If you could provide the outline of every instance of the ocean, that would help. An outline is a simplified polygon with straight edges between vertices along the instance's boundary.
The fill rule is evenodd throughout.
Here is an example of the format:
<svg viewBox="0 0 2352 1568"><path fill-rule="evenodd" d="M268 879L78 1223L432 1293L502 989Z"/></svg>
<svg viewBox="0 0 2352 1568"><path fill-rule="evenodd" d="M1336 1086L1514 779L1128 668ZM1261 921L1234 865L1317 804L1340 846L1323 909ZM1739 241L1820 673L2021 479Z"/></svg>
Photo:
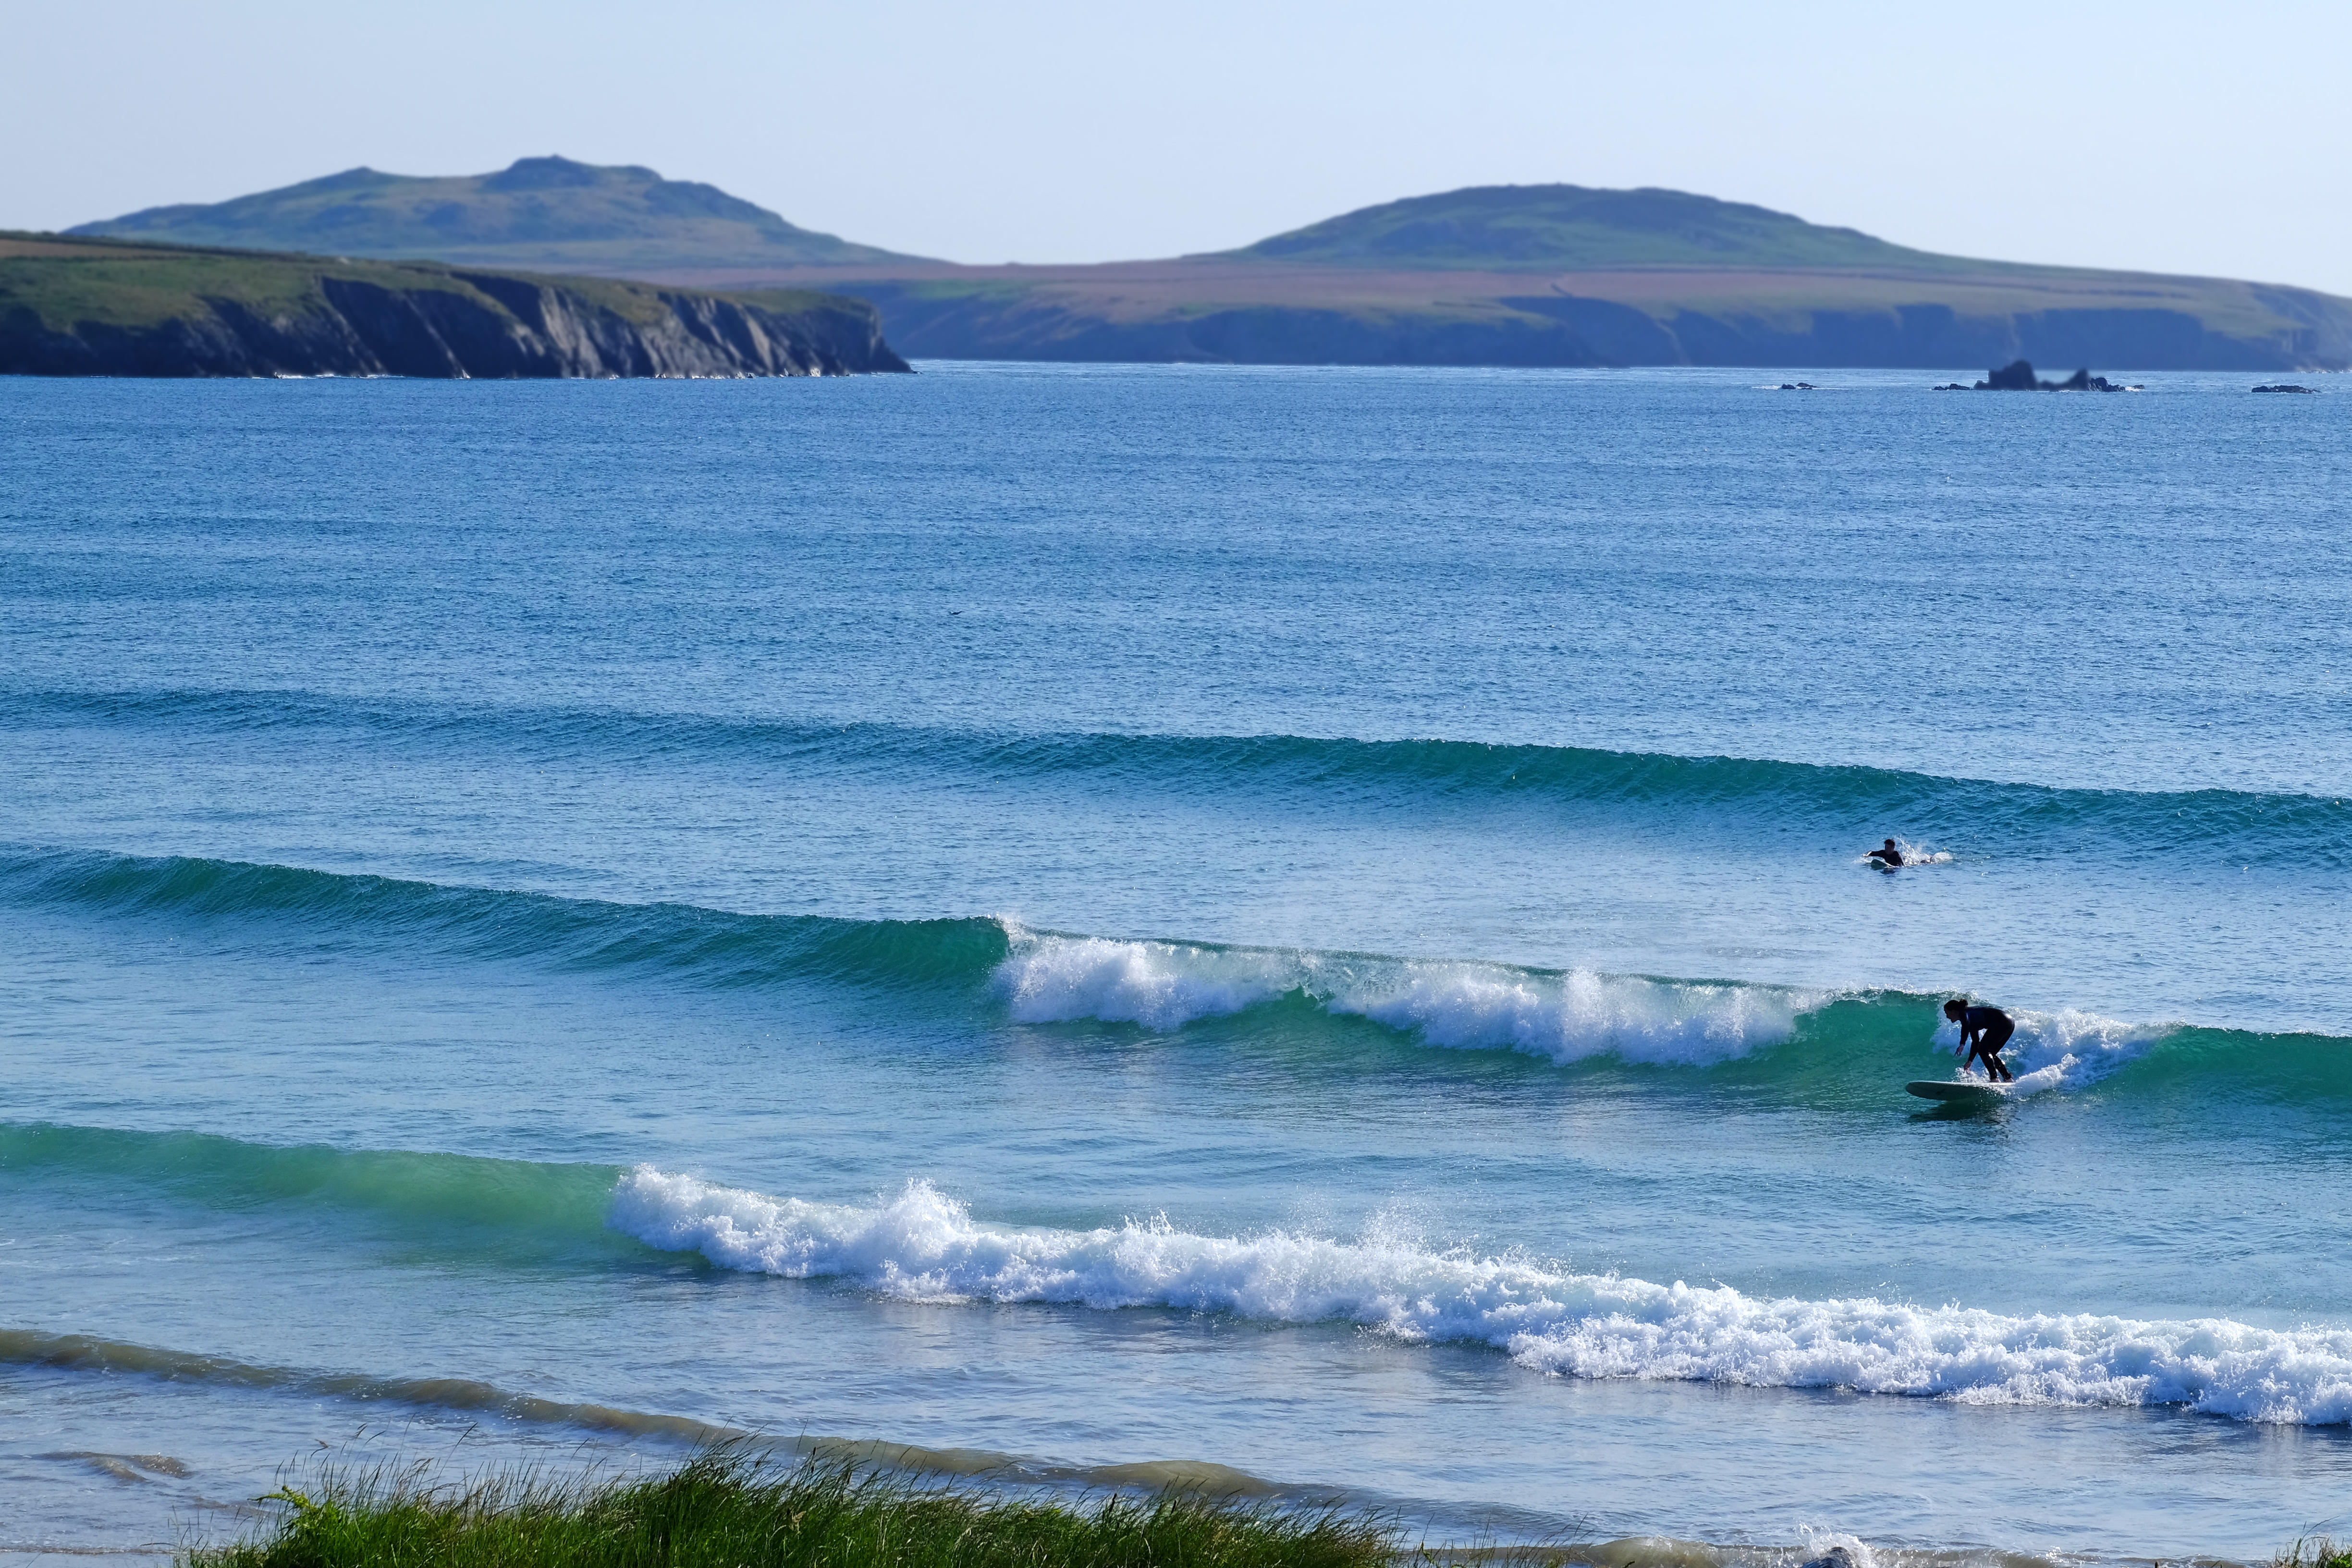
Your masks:
<svg viewBox="0 0 2352 1568"><path fill-rule="evenodd" d="M320 1463L628 1469L733 1433L1001 1484L1085 1489L1212 1477L1255 1496L1377 1509L1433 1543L1674 1537L1757 1560L1855 1542L1880 1562L2267 1558L2352 1512L2352 398L2248 396L2254 376L2148 374L2137 395L1958 395L1913 373L1618 372L932 364L915 376L721 383L0 382L0 1547L153 1552L254 1528L261 1493ZM1942 999L1965 993L2013 1014L2019 1093L1990 1111L1937 1108L1902 1086L1958 1071ZM1916 863L1885 875L1861 855L1892 836Z"/></svg>

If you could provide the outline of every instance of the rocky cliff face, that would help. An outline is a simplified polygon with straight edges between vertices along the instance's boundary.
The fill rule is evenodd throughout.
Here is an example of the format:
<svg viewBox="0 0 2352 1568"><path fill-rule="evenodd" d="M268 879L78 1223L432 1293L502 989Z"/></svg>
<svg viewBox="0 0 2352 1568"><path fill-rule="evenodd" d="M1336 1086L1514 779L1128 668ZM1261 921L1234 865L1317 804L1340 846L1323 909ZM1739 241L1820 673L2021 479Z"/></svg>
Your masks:
<svg viewBox="0 0 2352 1568"><path fill-rule="evenodd" d="M231 252L121 251L12 257L0 261L0 374L160 376L396 375L450 378L801 376L908 369L883 340L878 314L866 301L814 293L737 295L412 265L353 264Z"/></svg>

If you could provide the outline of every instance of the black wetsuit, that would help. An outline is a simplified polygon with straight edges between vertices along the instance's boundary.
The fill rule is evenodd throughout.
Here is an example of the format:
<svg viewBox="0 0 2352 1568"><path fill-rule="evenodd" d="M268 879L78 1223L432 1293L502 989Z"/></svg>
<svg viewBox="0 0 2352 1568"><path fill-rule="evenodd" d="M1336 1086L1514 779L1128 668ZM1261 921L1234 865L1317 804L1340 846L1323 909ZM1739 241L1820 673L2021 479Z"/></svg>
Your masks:
<svg viewBox="0 0 2352 1568"><path fill-rule="evenodd" d="M1868 852L1866 858L1875 861L1886 868L1899 868L1905 864L1903 858L1899 851L1892 848L1879 848Z"/></svg>
<svg viewBox="0 0 2352 1568"><path fill-rule="evenodd" d="M1999 1008L1979 1005L1966 1008L1959 1020L1963 1043L1974 1038L1976 1055L1996 1068L2006 1068L2000 1061L1999 1053L2013 1035L2016 1027L2014 1021Z"/></svg>

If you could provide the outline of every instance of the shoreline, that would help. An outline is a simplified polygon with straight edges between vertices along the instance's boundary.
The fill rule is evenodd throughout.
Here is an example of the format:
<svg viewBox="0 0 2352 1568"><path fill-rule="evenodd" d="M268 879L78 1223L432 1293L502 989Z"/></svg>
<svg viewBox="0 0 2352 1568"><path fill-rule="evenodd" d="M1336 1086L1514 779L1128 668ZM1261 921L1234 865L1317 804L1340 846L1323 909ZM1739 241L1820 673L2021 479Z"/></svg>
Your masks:
<svg viewBox="0 0 2352 1568"><path fill-rule="evenodd" d="M1160 1513L1174 1528L1281 1547L1271 1555L1190 1552L1178 1560L1202 1568L1262 1563L1274 1568L2352 1568L2352 1543L2285 1531L2269 1559L2032 1551L1988 1545L1880 1545L1836 1530L1805 1531L1790 1541L1710 1541L1654 1532L1588 1540L1477 1529L1470 1544L1431 1542L1432 1518L1352 1488L1276 1482L1215 1462L1180 1460L1091 1466L1044 1465L990 1451L828 1438L774 1439L697 1423L706 1435L681 1457L573 1448L584 1467L505 1458L469 1468L442 1458L349 1459L340 1453L292 1458L278 1471L276 1489L247 1501L200 1500L199 1507L238 1521L217 1531L179 1528L172 1543L0 1542L0 1560L165 1561L193 1568L297 1568L415 1560L421 1519L429 1521L438 1563L541 1561L503 1531L539 1530L558 1519L609 1536L614 1514L641 1510L653 1495L682 1489L740 1507L788 1520L856 1495L870 1510L961 1510L966 1534L1027 1531L1047 1515L1071 1528ZM1129 1560L1092 1547L1070 1557L1022 1555L1024 1568L1098 1568ZM789 1551L744 1558L729 1546L727 1563L842 1562ZM573 1543L547 1562L638 1563L642 1556L600 1556ZM655 1561L698 1563L707 1553L683 1547ZM955 1562L995 1562L986 1550Z"/></svg>
<svg viewBox="0 0 2352 1568"><path fill-rule="evenodd" d="M1181 1462L1070 1469L1068 1481L991 1481L965 1467L981 1455L872 1443L765 1443L749 1436L704 1444L673 1466L554 1476L536 1466L495 1465L454 1480L435 1462L349 1468L328 1458L299 1467L257 1502L276 1510L230 1540L175 1545L167 1555L190 1568L298 1568L427 1559L439 1563L601 1564L671 1563L1003 1563L1046 1568L1184 1563L1204 1568L2038 1568L2152 1561L2158 1568L2263 1568L2211 1557L2105 1558L2063 1551L2046 1554L1990 1547L1878 1547L1827 1530L1789 1543L1714 1542L1654 1534L1581 1542L1555 1539L1437 1545L1415 1539L1395 1510L1349 1503L1329 1489L1280 1487L1221 1465ZM2352 1568L2352 1544L2305 1533L2273 1552L2267 1568ZM162 1550L0 1546L0 1553L157 1557Z"/></svg>

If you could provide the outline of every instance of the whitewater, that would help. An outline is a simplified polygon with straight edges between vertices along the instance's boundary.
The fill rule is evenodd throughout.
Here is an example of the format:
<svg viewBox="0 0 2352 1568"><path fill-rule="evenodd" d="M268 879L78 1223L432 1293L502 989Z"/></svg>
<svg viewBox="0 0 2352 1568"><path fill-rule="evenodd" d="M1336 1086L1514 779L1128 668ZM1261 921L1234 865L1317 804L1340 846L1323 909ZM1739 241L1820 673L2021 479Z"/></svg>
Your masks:
<svg viewBox="0 0 2352 1568"><path fill-rule="evenodd" d="M1637 1377L1948 1397L1972 1404L2168 1405L2256 1421L2326 1424L2352 1420L2352 1329L2266 1331L2222 1320L2158 1323L2081 1315L2016 1318L1957 1307L1927 1309L1874 1300L1754 1300L1733 1289L1570 1273L1529 1259L1428 1253L1407 1241L1345 1243L1278 1232L1243 1239L1178 1232L1163 1219L1082 1233L1025 1231L975 1223L964 1205L918 1181L887 1203L862 1208L766 1197L640 1166L623 1178L612 1202L612 1226L658 1248L697 1251L720 1266L798 1279L840 1277L904 1300L1061 1302L1103 1310L1151 1305L1295 1323L1338 1319L1405 1339L1468 1341L1492 1345L1531 1370L1583 1377Z"/></svg>
<svg viewBox="0 0 2352 1568"><path fill-rule="evenodd" d="M235 1523L290 1460L656 1468L714 1439L1046 1489L1192 1484L1383 1510L1431 1542L1672 1541L1675 1562L1766 1563L1834 1539L1886 1563L2262 1562L2352 1498L2352 403L2251 397L2228 375L2148 375L2133 399L1937 397L1945 372L1804 372L1837 398L1768 396L1753 373L923 366L917 376L783 384L0 384L0 1548L149 1552ZM1948 997L2005 1008L2020 1092L1978 1111L1913 1100L1905 1082L1958 1074ZM1862 854L1892 837L1914 863L1882 874Z"/></svg>

